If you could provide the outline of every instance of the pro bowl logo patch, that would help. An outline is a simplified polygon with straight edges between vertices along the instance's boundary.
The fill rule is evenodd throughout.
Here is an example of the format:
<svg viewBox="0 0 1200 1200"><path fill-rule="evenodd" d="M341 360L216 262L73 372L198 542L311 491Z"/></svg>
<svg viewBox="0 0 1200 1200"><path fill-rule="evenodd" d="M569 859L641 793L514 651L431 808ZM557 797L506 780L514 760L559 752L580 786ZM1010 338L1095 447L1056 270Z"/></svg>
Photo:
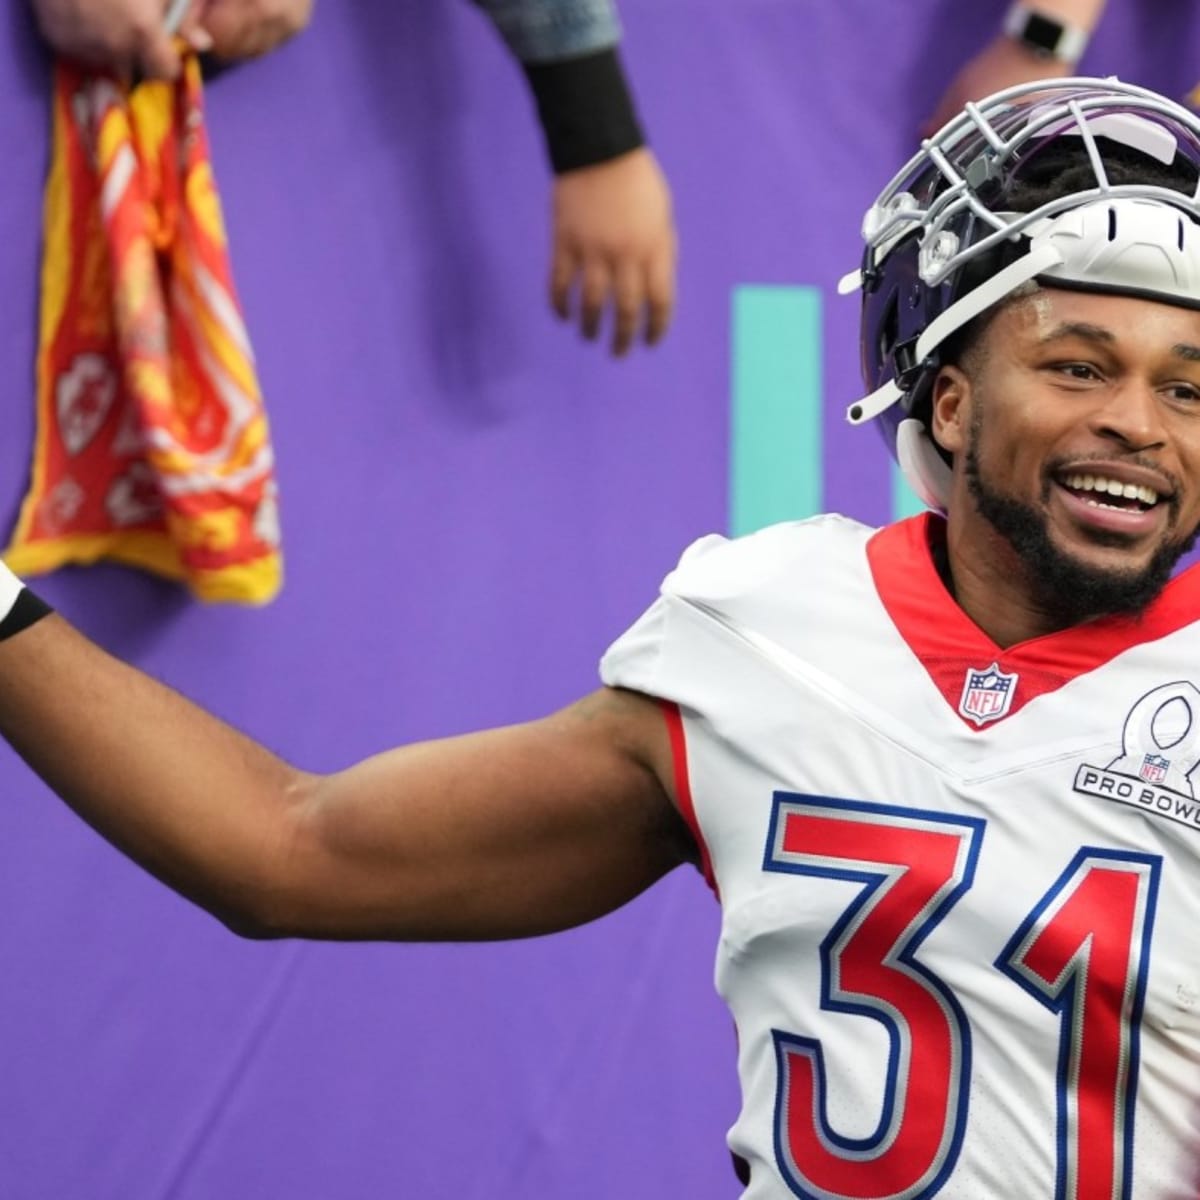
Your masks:
<svg viewBox="0 0 1200 1200"><path fill-rule="evenodd" d="M1019 678L1017 672L1005 673L999 669L998 663L994 662L986 669L969 668L966 672L963 691L959 704L959 714L980 726L1003 717L1009 712Z"/></svg>
<svg viewBox="0 0 1200 1200"><path fill-rule="evenodd" d="M1155 688L1139 699L1128 713L1122 730L1120 752L1104 765L1083 763L1077 769L1073 786L1076 792L1115 802L1200 831L1200 806L1191 777L1200 765L1200 691L1190 681L1180 680Z"/></svg>

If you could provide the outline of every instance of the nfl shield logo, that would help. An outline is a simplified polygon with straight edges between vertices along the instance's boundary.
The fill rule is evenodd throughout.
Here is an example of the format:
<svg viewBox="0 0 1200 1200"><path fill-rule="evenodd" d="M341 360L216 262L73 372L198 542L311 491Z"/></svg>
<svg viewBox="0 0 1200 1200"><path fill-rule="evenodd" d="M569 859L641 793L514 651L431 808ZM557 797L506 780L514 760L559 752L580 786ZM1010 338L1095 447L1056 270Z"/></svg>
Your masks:
<svg viewBox="0 0 1200 1200"><path fill-rule="evenodd" d="M958 711L979 726L1004 717L1009 711L1019 677L1017 673L1006 673L1000 670L997 663L993 662L986 670L968 669Z"/></svg>
<svg viewBox="0 0 1200 1200"><path fill-rule="evenodd" d="M1170 765L1170 761L1164 757L1146 753L1139 771L1139 775L1143 780L1153 783L1162 783L1166 778Z"/></svg>

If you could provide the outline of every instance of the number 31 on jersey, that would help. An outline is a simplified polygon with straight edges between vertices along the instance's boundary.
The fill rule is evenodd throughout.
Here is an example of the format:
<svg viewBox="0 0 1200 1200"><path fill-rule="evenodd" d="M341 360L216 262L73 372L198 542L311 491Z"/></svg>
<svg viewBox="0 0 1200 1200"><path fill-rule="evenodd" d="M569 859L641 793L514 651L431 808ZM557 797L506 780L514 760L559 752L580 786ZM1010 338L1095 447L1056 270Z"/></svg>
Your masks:
<svg viewBox="0 0 1200 1200"><path fill-rule="evenodd" d="M820 944L823 1009L874 1019L886 1029L889 1043L883 1102L876 1128L865 1137L845 1137L828 1120L826 1069L820 1041L794 1032L774 1031L778 1072L775 1117L776 1160L793 1193L814 1200L915 1200L936 1195L953 1172L965 1133L971 1073L971 1029L953 991L921 961L920 946L971 887L985 828L984 820L862 802L776 793L764 869L855 882L861 889ZM1130 1193L1139 1036L1161 861L1157 856L1082 846L1014 932L995 963L998 987L1018 986L1059 1017L1061 1028L1057 1075L1057 1200L1126 1200Z"/></svg>

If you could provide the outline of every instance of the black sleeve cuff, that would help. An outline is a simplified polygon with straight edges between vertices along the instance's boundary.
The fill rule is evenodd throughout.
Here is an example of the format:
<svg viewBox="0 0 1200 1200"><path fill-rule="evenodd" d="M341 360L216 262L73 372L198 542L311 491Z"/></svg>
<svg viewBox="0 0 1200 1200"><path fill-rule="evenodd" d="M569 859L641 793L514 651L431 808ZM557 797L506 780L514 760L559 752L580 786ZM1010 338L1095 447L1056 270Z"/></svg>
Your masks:
<svg viewBox="0 0 1200 1200"><path fill-rule="evenodd" d="M537 107L553 171L557 174L606 161L644 145L644 138L615 47L575 58L560 61L523 64Z"/></svg>
<svg viewBox="0 0 1200 1200"><path fill-rule="evenodd" d="M5 640L27 628L52 612L51 607L27 588L23 587L13 604L9 612L0 622L0 641Z"/></svg>

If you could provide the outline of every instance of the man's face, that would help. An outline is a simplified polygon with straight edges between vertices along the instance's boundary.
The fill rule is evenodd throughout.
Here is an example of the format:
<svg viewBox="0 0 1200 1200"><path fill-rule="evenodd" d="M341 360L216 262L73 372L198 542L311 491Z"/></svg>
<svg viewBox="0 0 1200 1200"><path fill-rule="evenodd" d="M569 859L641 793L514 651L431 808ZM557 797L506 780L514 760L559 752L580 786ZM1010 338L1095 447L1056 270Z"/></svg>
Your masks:
<svg viewBox="0 0 1200 1200"><path fill-rule="evenodd" d="M949 515L960 545L986 550L1000 536L1016 554L1032 602L1070 622L1109 612L1138 612L1160 589L1200 522L1200 312L1139 299L1044 288L998 312L959 369L946 371L935 386L934 435L955 454L955 480Z"/></svg>

